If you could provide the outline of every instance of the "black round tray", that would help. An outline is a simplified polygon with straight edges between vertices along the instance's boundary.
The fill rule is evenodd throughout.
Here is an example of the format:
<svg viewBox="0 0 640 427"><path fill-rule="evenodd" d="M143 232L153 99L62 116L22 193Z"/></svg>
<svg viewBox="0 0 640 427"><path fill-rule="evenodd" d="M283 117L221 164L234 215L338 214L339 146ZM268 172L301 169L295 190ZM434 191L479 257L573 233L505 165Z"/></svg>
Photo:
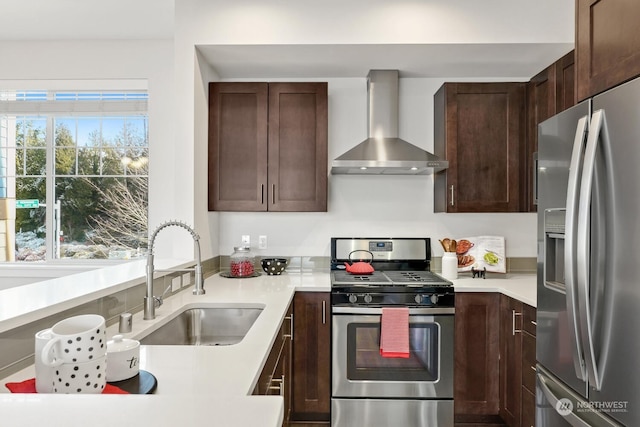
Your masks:
<svg viewBox="0 0 640 427"><path fill-rule="evenodd" d="M154 375L144 370L139 370L139 374L131 378L120 381L110 382L108 383L119 388L131 394L152 394L155 390L157 386L157 380Z"/></svg>
<svg viewBox="0 0 640 427"><path fill-rule="evenodd" d="M255 272L252 274L248 276L236 277L238 276L232 276L230 272L226 271L222 271L224 272L220 272L220 276L222 277L229 278L238 279L249 278L258 277L262 274L258 272Z"/></svg>

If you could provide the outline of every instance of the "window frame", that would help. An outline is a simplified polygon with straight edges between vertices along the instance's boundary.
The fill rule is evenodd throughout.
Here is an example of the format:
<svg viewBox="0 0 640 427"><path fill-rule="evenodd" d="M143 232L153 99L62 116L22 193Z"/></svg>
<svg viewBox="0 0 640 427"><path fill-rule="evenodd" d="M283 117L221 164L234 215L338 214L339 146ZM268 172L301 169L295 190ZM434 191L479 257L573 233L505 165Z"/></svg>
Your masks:
<svg viewBox="0 0 640 427"><path fill-rule="evenodd" d="M104 175L101 170L99 175L81 174L77 167L74 175L56 174L55 157L56 153L55 128L56 119L88 117L99 119L111 117L123 118L132 117L141 117L145 122L146 133L145 138L146 144L143 148L147 153L147 162L150 150L149 127L148 91L145 84L145 88L108 89L92 90L67 88L58 90L35 91L25 90L3 90L0 86L0 115L5 123L5 117L44 117L46 121L45 149L46 153L45 180L46 184L45 217L45 263L60 263L109 262L114 260L85 260L60 258L60 218L56 217L55 199L56 195L56 179L68 177L77 178L88 177L143 178L149 180L149 173L137 174L127 174L127 167L123 167L123 173L116 175L110 174ZM9 182L13 179L13 186L7 185L7 197L11 197L11 186L15 197L16 179L31 176L19 174L14 170L12 176L7 169L4 178ZM11 148L0 143L0 149L8 153ZM30 92L36 92L33 97L17 95ZM80 145L75 140L76 159ZM15 264L29 264L25 261L14 261ZM10 99L13 92L19 100Z"/></svg>

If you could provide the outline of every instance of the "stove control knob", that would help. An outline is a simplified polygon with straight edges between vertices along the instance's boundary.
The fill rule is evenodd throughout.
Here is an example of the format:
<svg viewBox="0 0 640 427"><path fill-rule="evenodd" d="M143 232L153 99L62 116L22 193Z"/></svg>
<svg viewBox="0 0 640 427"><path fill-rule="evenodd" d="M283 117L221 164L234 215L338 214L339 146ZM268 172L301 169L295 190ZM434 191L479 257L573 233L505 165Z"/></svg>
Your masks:
<svg viewBox="0 0 640 427"><path fill-rule="evenodd" d="M357 296L354 294L350 294L348 297L349 302L352 303L352 304L357 302Z"/></svg>
<svg viewBox="0 0 640 427"><path fill-rule="evenodd" d="M415 299L415 302L419 304L422 303L422 295L417 294L414 299Z"/></svg>
<svg viewBox="0 0 640 427"><path fill-rule="evenodd" d="M364 299L365 303L371 303L373 299L371 295L369 294L365 294Z"/></svg>
<svg viewBox="0 0 640 427"><path fill-rule="evenodd" d="M432 304L437 304L438 300L438 295L436 294L432 294L434 295L431 295L430 299Z"/></svg>

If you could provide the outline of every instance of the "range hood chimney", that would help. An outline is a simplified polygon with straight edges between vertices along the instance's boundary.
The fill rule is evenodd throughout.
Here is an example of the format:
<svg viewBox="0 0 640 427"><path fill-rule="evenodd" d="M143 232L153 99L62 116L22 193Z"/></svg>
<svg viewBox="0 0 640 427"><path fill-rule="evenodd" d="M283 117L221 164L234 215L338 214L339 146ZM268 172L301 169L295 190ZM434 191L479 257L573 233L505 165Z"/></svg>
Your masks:
<svg viewBox="0 0 640 427"><path fill-rule="evenodd" d="M369 129L368 138L340 156L332 162L331 174L388 175L426 175L448 168L448 162L408 142L398 138L398 70L370 70L367 83L368 91L368 125Z"/></svg>

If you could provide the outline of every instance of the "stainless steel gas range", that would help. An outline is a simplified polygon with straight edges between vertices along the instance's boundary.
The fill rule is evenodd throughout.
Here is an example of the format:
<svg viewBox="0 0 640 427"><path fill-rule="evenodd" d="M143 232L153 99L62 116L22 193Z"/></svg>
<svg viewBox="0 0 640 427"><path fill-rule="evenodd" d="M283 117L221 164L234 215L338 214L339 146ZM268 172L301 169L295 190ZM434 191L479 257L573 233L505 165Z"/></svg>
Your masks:
<svg viewBox="0 0 640 427"><path fill-rule="evenodd" d="M389 427L393 426L416 427L453 427L453 360L455 297L452 283L430 271L431 249L429 238L331 238L332 326L332 427ZM383 307L409 307L409 358L385 358L380 353L380 336L381 316ZM345 270L345 263L351 264L356 262L369 262L375 271L369 274L353 274Z"/></svg>

